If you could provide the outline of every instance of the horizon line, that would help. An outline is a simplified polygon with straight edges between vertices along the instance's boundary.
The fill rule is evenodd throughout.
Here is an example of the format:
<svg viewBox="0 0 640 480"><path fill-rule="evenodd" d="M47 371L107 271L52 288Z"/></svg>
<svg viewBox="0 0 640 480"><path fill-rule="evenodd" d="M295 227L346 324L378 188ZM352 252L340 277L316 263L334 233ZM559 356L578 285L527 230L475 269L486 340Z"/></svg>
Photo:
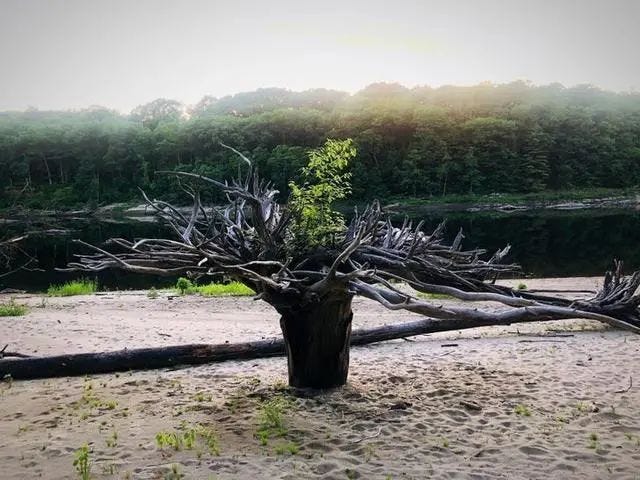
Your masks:
<svg viewBox="0 0 640 480"><path fill-rule="evenodd" d="M186 112L204 98L211 97L216 101L231 98L240 95L254 93L264 90L277 90L292 93L302 93L320 90L345 94L349 97L353 97L373 86L383 85L400 87L408 91L426 88L437 90L445 88L474 88L483 86L500 87L515 84L523 84L529 88L539 88L556 86L566 90L570 90L585 87L604 93L619 95L635 95L640 94L636 86L618 90L604 88L596 84L587 82L573 84L569 86L557 81L541 84L537 84L530 80L524 79L516 79L506 82L495 82L488 80L472 84L454 84L445 83L437 85L419 84L407 86L399 82L389 81L382 81L372 82L357 90L338 89L319 86L305 89L293 89L275 85L259 87L253 90L243 90L217 97L207 93L203 94L198 102L190 103L166 96L160 96L146 102L140 103L127 111L97 103L92 104L82 107L78 107L54 109L41 109L33 104L21 109L0 110L0 114L38 112L47 113L51 112L76 113L94 109L102 109L114 112L124 116L130 115L135 109L160 99L178 102L183 107L183 111Z"/></svg>

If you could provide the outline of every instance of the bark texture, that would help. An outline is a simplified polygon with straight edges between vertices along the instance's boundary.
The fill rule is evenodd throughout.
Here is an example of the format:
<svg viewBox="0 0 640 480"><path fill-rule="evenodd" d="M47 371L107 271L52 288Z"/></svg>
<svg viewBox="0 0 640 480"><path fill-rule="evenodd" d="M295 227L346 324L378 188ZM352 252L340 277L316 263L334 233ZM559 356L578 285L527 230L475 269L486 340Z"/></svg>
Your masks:
<svg viewBox="0 0 640 480"><path fill-rule="evenodd" d="M299 388L313 388L320 389L337 387L346 384L349 366L349 350L352 320L351 297L338 296L326 299L307 308L282 315L280 322L286 350L290 385Z"/></svg>

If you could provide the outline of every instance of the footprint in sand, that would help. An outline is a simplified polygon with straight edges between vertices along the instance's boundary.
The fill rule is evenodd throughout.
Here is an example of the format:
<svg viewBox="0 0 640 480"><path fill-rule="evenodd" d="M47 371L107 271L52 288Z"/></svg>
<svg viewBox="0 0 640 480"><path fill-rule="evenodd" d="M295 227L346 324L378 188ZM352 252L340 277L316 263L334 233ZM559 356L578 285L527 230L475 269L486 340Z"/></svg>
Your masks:
<svg viewBox="0 0 640 480"><path fill-rule="evenodd" d="M543 448L538 447L534 446L526 446L526 445L519 448L519 451L529 456L549 456L551 455L549 451Z"/></svg>

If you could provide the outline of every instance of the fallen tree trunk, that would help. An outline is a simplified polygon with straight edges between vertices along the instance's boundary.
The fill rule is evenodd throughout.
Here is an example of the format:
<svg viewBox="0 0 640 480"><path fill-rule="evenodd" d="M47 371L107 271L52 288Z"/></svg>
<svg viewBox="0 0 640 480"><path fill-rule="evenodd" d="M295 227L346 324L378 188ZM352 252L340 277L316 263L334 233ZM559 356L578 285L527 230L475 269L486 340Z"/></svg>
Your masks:
<svg viewBox="0 0 640 480"><path fill-rule="evenodd" d="M232 344L194 344L164 347L129 349L109 352L87 353L16 359L0 358L0 378L8 376L15 380L72 376L173 367L183 365L194 365L232 360L245 360L285 355L285 347L283 339L274 339ZM351 346L364 345L389 340L445 331L459 330L501 324L497 321L461 320L437 320L429 318L406 323L356 330L351 335ZM502 324L508 324L516 322L504 322Z"/></svg>

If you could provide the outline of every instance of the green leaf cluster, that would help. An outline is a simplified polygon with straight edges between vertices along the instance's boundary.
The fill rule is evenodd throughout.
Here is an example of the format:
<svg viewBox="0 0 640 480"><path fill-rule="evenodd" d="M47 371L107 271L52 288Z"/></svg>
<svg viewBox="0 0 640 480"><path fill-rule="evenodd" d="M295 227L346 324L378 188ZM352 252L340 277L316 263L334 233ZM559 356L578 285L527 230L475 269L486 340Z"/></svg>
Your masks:
<svg viewBox="0 0 640 480"><path fill-rule="evenodd" d="M337 237L345 228L344 217L332 208L335 201L346 198L351 192L351 174L347 169L350 160L356 156L356 149L352 140L336 140L328 139L322 147L309 152L309 162L302 170L302 184L298 185L293 181L288 184L291 192L288 206L293 216L293 222L290 230L293 235L294 243L298 246L302 245L311 248L334 243Z"/></svg>
<svg viewBox="0 0 640 480"><path fill-rule="evenodd" d="M77 450L75 451L75 455L73 463L77 473L82 480L90 480L91 461L90 463L89 453L90 454L88 445L85 444Z"/></svg>

